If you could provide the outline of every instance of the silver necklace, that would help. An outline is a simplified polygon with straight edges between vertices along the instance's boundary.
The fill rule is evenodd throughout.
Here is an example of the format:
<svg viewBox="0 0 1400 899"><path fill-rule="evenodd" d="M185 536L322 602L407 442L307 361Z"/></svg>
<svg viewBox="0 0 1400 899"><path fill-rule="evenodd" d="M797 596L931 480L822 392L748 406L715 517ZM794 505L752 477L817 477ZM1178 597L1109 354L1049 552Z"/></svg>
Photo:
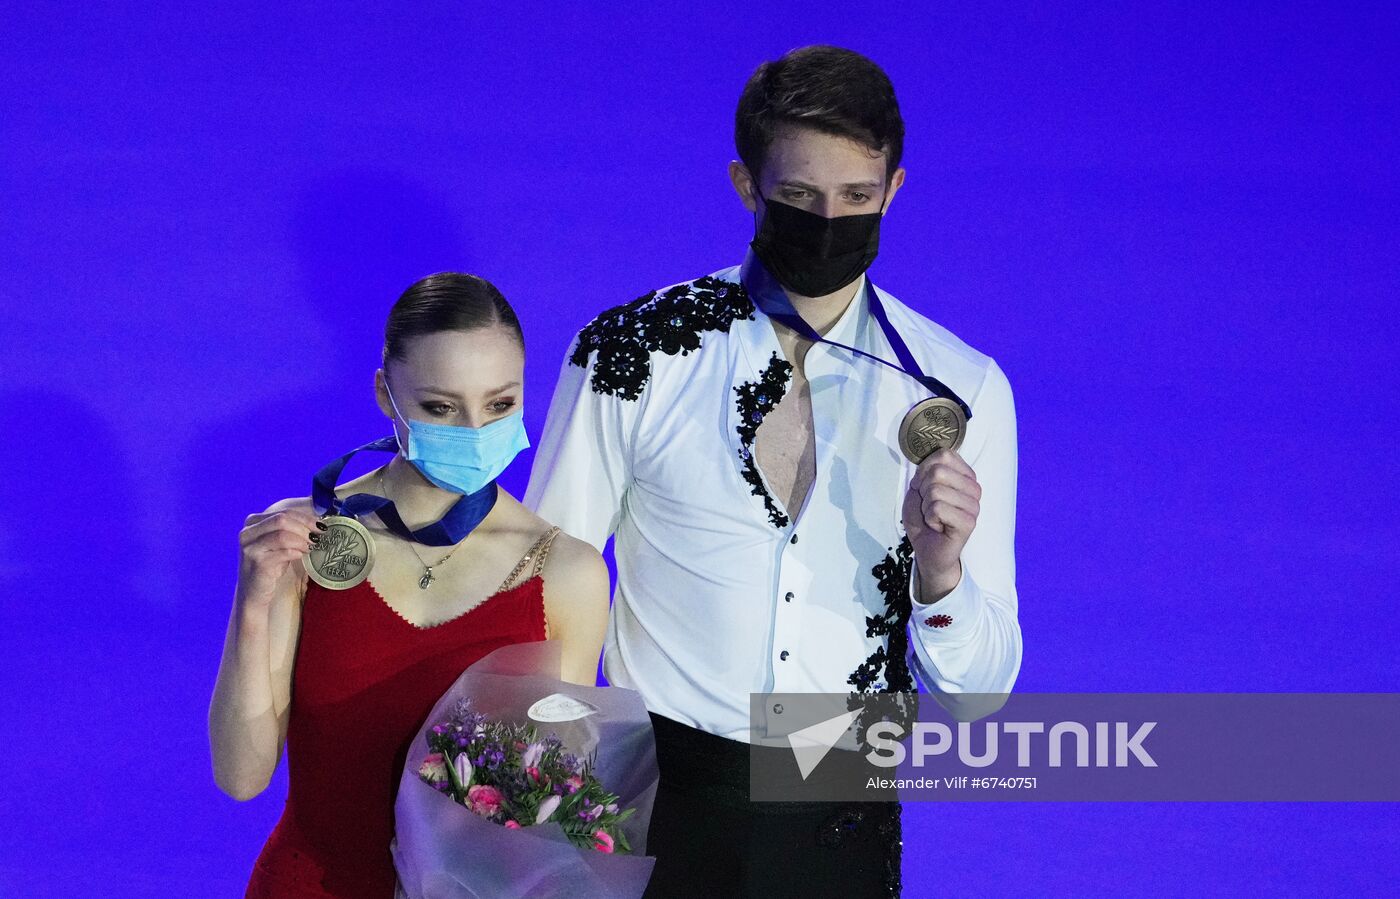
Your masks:
<svg viewBox="0 0 1400 899"><path fill-rule="evenodd" d="M436 580L433 569L446 563L462 544L462 542L457 543L448 553L432 565L428 565L414 547L413 540L405 541L413 554L424 568L423 573L418 582L419 588L425 590ZM384 468L379 468L378 478L383 495L388 499L387 488L384 478Z"/></svg>

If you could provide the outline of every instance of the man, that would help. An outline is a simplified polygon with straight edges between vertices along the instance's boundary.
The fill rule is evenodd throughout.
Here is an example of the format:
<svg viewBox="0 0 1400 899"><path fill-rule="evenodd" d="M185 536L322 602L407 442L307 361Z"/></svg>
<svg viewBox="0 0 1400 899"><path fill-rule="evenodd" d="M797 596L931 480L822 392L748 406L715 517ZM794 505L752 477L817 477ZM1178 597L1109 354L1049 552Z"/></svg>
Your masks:
<svg viewBox="0 0 1400 899"><path fill-rule="evenodd" d="M759 66L742 93L736 118L738 160L729 165L734 188L757 222L745 265L667 288L601 314L579 333L563 366L525 501L543 516L600 548L615 533L618 582L603 659L609 682L640 691L653 715L662 777L647 848L658 861L648 896L809 895L889 895L899 892L899 803L782 807L747 801L751 692L913 692L914 679L952 709L962 694L1003 694L1012 689L1022 658L1013 561L1016 437L1012 391L996 363L881 290L866 289L881 219L903 183L903 125L890 81L875 63L854 52L816 45ZM907 411L939 389L971 412L960 452L943 449L915 465L901 453L899 433Z"/></svg>

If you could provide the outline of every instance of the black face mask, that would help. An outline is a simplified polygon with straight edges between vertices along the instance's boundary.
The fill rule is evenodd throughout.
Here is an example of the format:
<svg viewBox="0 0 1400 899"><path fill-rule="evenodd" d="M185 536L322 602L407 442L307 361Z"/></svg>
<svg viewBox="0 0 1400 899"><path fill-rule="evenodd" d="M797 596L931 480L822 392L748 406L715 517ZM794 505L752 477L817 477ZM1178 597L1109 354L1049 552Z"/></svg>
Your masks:
<svg viewBox="0 0 1400 899"><path fill-rule="evenodd" d="M751 246L756 256L782 285L799 296L818 297L830 294L853 282L866 271L878 253L879 231L882 214L878 212L829 218L783 203L770 201L759 194L755 184L755 194L764 199L765 213Z"/></svg>

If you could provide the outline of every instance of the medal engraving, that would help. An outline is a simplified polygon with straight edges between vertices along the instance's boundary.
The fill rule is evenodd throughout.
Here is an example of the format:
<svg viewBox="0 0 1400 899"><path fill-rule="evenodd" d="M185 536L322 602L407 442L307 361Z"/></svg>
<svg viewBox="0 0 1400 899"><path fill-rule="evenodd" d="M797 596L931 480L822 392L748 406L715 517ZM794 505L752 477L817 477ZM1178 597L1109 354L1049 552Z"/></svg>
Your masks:
<svg viewBox="0 0 1400 899"><path fill-rule="evenodd" d="M309 554L303 557L303 566L312 580L328 589L343 590L356 586L369 576L374 563L374 544L369 532L359 521L346 516L332 515L320 520L329 528L322 533L321 538Z"/></svg>
<svg viewBox="0 0 1400 899"><path fill-rule="evenodd" d="M905 456L916 465L931 454L946 448L956 451L962 444L967 428L966 417L957 403L947 398L931 398L922 401L911 408L902 421L899 432L900 447Z"/></svg>

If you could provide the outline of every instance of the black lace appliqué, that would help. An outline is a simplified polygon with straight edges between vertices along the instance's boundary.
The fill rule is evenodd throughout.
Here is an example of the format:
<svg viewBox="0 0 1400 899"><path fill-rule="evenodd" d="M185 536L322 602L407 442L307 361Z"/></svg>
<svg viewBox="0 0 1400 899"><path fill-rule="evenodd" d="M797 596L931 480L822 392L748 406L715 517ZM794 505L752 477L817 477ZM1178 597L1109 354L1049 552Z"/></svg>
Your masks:
<svg viewBox="0 0 1400 899"><path fill-rule="evenodd" d="M580 331L578 342L570 358L571 364L584 367L595 350L598 354L591 378L591 386L595 392L615 395L625 400L637 400L651 375L650 353L658 350L668 355L686 354L701 347L701 334L707 331L727 332L734 320L753 318L754 306L741 285L710 277L706 277L652 293L602 313Z"/></svg>
<svg viewBox="0 0 1400 899"><path fill-rule="evenodd" d="M757 381L748 381L734 387L740 420L736 429L741 441L739 453L744 464L743 475L753 494L762 498L770 521L776 528L783 529L789 524L789 519L766 489L757 466L753 449L758 429L766 415L778 404L785 394L794 367L775 352Z"/></svg>
<svg viewBox="0 0 1400 899"><path fill-rule="evenodd" d="M907 626L912 610L907 590L913 563L913 550L908 538L904 537L897 548L891 550L884 559L871 570L885 599L885 608L881 613L866 617L866 637L885 637L884 644L876 649L848 678L847 682L858 690L848 700L849 709L863 708L856 723L859 733L872 723L883 719L899 722L908 731L917 713L917 690L907 663L908 637Z"/></svg>

